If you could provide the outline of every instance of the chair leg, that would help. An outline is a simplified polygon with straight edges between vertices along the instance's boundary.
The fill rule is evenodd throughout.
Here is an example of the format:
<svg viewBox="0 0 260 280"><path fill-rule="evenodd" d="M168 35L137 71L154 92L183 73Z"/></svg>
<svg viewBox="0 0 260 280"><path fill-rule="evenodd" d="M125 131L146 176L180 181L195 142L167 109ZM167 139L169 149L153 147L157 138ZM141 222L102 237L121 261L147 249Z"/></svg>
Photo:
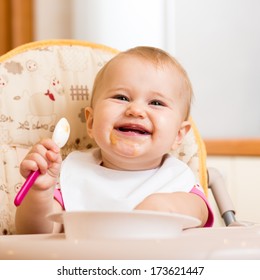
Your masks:
<svg viewBox="0 0 260 280"><path fill-rule="evenodd" d="M207 169L208 175L208 185L211 190L221 215L224 221L226 226L229 226L233 224L236 224L236 220L235 215L236 212L230 197L227 191L226 186L224 179L222 175L219 171L218 169L211 167Z"/></svg>

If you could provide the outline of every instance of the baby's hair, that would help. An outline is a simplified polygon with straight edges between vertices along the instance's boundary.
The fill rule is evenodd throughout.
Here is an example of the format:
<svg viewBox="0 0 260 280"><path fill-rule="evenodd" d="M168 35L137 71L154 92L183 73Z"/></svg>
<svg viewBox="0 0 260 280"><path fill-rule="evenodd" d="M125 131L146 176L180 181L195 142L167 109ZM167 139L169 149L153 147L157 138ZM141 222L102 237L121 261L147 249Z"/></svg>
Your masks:
<svg viewBox="0 0 260 280"><path fill-rule="evenodd" d="M179 94L183 95L186 100L187 104L186 109L185 120L188 119L190 112L190 107L192 102L193 96L193 91L191 83L186 71L182 66L175 58L165 51L161 49L155 47L145 46L138 46L119 53L105 64L100 70L97 74L94 83L92 93L91 105L93 108L93 102L95 94L98 88L102 81L104 75L107 69L111 62L121 57L126 56L132 56L139 57L147 61L153 63L157 67L163 67L170 64L178 71L183 81L182 92Z"/></svg>

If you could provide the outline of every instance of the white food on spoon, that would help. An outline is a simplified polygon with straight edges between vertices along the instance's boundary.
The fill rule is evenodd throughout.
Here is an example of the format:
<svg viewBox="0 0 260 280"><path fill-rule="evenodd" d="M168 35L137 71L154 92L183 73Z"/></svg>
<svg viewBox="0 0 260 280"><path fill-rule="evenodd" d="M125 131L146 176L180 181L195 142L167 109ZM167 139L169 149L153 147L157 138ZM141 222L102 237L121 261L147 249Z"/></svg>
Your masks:
<svg viewBox="0 0 260 280"><path fill-rule="evenodd" d="M56 125L52 136L52 140L60 147L58 148L62 148L66 143L67 142L70 135L70 126L66 118L61 118L57 124Z"/></svg>

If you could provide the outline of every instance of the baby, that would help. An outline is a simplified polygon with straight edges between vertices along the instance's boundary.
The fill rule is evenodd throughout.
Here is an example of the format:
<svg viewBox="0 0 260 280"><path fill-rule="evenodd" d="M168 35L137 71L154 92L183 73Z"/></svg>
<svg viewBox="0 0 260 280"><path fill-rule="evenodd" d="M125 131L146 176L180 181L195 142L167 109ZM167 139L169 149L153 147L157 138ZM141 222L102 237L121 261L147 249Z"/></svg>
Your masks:
<svg viewBox="0 0 260 280"><path fill-rule="evenodd" d="M119 211L148 210L179 213L192 216L199 219L202 226L212 226L213 220L213 215L202 189L188 166L168 153L178 148L191 126L188 120L189 116L192 97L192 86L184 69L174 58L161 49L150 47L137 47L120 53L109 61L99 72L96 77L93 88L91 106L86 108L86 122L88 135L94 139L98 147L90 150L73 152L62 162L59 147L50 139L45 139L34 146L22 162L20 168L21 175L26 178L30 172L39 169L41 174L37 179L21 205L17 208L16 217L16 227L18 233L37 233L58 232L62 231L62 226L46 219L46 215L52 212L63 210L70 211ZM57 191L56 186L59 180L61 189Z"/></svg>

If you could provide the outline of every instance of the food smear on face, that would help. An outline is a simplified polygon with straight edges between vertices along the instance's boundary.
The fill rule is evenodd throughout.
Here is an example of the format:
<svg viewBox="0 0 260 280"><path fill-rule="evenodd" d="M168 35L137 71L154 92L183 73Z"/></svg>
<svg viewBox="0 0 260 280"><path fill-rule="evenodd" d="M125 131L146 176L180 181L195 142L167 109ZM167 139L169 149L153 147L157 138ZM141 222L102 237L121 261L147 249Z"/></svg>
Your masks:
<svg viewBox="0 0 260 280"><path fill-rule="evenodd" d="M112 145L117 146L118 149L121 154L125 154L126 156L130 156L134 157L139 155L141 146L146 139L144 138L146 137L133 137L130 139L131 137L125 137L116 131L114 130L112 130L110 134L110 140Z"/></svg>

